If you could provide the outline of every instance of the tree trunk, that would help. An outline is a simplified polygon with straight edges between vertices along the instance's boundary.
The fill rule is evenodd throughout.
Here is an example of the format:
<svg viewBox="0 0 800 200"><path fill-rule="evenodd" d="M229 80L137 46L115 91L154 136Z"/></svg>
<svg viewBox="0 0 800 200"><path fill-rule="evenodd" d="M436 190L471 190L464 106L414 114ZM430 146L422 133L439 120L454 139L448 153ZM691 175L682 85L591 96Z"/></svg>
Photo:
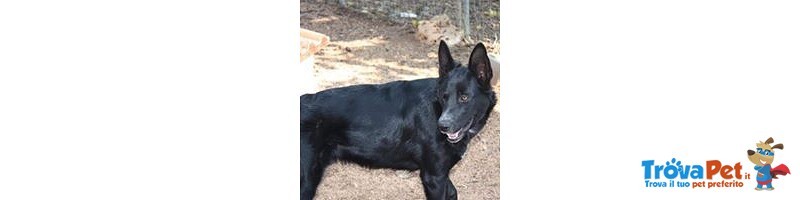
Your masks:
<svg viewBox="0 0 800 200"><path fill-rule="evenodd" d="M464 33L466 38L469 38L470 34L470 0L463 0L462 4L463 16L463 23Z"/></svg>

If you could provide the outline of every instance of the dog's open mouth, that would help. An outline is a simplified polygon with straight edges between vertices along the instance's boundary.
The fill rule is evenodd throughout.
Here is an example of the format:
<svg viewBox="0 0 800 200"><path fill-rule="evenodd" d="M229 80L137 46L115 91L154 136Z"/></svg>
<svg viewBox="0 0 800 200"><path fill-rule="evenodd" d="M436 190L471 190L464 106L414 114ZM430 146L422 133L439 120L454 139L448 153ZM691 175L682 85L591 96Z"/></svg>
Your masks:
<svg viewBox="0 0 800 200"><path fill-rule="evenodd" d="M465 126L461 128L455 132L446 132L442 131L441 133L445 134L447 137L447 141L451 143L456 143L460 141L467 133L467 131L472 125L474 118L472 119L470 119L469 123Z"/></svg>

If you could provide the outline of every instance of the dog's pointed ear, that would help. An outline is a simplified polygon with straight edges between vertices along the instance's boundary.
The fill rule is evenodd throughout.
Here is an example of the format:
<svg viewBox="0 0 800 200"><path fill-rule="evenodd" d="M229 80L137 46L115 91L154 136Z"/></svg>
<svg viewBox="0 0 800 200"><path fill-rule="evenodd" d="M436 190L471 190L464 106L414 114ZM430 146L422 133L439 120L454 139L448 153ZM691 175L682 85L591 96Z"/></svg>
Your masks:
<svg viewBox="0 0 800 200"><path fill-rule="evenodd" d="M452 57L449 49L448 46L444 40L441 40L439 46L438 52L439 70L439 77L446 77L448 72L452 70L454 68L455 64Z"/></svg>
<svg viewBox="0 0 800 200"><path fill-rule="evenodd" d="M773 138L771 137L767 139L764 143L766 144L770 144L774 142Z"/></svg>
<svg viewBox="0 0 800 200"><path fill-rule="evenodd" d="M471 53L469 61L469 68L476 76L481 86L487 88L490 86L490 82L493 75L492 70L485 46L482 43L478 43Z"/></svg>
<svg viewBox="0 0 800 200"><path fill-rule="evenodd" d="M780 144L774 144L776 145L772 146L772 149L779 149L783 150L784 147L782 143L778 143Z"/></svg>

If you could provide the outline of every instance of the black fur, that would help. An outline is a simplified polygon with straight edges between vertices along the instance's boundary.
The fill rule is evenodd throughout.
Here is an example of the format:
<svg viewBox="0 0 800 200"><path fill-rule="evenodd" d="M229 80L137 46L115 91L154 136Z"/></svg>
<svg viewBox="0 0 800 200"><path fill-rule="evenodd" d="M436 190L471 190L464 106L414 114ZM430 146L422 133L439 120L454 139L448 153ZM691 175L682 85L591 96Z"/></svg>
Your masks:
<svg viewBox="0 0 800 200"><path fill-rule="evenodd" d="M398 81L374 85L356 85L326 90L313 94L305 94L300 97L300 105L301 199L313 199L326 167L334 161L352 162L369 168L386 168L408 170L419 170L427 199L457 199L457 192L449 177L450 170L462 158L469 142L484 126L496 102L495 95L489 84L492 76L490 64L483 44L478 44L473 50L467 68L454 61L446 44L441 41L439 49L439 78L432 78L409 81Z"/></svg>

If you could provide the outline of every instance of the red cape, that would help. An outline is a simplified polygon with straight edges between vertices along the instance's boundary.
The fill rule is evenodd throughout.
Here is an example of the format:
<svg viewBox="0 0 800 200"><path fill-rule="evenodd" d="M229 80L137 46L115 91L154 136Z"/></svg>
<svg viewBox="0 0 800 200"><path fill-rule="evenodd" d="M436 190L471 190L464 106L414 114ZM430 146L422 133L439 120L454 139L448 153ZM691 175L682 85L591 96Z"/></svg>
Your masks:
<svg viewBox="0 0 800 200"><path fill-rule="evenodd" d="M770 172L772 176L774 179L778 179L777 176L778 175L782 175L784 176L788 174L791 174L789 169L786 165L782 164L772 168Z"/></svg>

